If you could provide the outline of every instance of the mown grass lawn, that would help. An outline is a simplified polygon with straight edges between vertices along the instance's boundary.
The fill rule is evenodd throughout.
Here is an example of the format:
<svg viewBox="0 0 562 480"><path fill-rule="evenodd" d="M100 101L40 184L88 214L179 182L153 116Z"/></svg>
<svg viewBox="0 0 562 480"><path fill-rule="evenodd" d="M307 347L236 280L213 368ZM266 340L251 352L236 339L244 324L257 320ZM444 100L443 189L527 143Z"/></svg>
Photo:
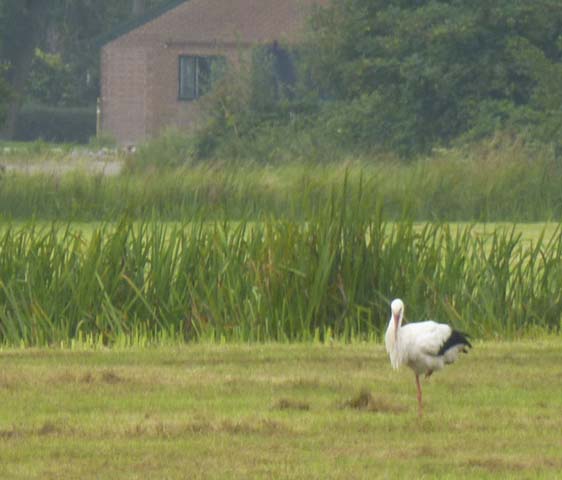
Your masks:
<svg viewBox="0 0 562 480"><path fill-rule="evenodd" d="M19 479L169 479L202 478L217 479L280 478L303 479L405 478L556 478L562 477L562 338L514 343L478 343L470 354L425 382L425 417L418 420L413 375L407 370L393 373L381 345L282 345L220 346L202 345L146 349L96 351L10 350L0 351L0 478Z"/></svg>

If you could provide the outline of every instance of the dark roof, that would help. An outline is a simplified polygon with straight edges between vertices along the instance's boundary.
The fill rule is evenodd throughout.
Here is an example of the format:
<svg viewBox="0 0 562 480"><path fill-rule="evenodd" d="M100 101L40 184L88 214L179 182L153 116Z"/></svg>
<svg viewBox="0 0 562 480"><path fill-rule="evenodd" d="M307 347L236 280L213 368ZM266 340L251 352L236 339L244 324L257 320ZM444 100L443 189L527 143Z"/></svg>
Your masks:
<svg viewBox="0 0 562 480"><path fill-rule="evenodd" d="M147 23L157 18L189 0L170 0L163 4L148 11L144 14L134 18L119 25L111 31L98 37L96 43L101 47L114 40Z"/></svg>

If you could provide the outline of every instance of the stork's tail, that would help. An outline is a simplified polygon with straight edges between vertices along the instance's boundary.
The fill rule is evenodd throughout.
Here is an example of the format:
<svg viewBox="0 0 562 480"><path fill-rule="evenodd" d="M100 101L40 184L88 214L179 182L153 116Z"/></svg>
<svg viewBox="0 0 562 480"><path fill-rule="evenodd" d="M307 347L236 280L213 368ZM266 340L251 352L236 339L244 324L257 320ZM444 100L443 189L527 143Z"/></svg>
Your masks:
<svg viewBox="0 0 562 480"><path fill-rule="evenodd" d="M468 348L473 348L469 340L468 341L469 335L467 334L453 329L449 337L441 347L438 353L439 355L443 355L449 350L455 347L462 347L458 349L466 353L468 352Z"/></svg>

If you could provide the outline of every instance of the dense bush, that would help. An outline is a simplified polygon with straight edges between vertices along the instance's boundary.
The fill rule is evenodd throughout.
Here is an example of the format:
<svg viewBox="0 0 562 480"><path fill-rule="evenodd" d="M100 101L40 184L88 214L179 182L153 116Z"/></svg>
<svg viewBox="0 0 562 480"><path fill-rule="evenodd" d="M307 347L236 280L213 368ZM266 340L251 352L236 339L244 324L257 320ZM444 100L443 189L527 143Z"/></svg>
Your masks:
<svg viewBox="0 0 562 480"><path fill-rule="evenodd" d="M82 90L83 78L72 71L71 65L64 62L60 54L52 54L45 52L38 48L35 52L28 84L27 93L32 100L39 104L53 106L83 105Z"/></svg>
<svg viewBox="0 0 562 480"><path fill-rule="evenodd" d="M544 128L549 131L544 140L554 133L562 134L560 119L562 100L559 86L562 79L562 3L555 1L514 2L510 0L479 0L471 3L452 0L347 0L333 3L316 17L307 59L316 82L331 99L351 105L349 123L353 125L357 109L369 109L369 115L362 119L362 130L369 129L372 135L361 139L366 145L383 146L408 154L427 151L436 145L447 144L461 136L487 136L500 128L531 128L535 132Z"/></svg>
<svg viewBox="0 0 562 480"><path fill-rule="evenodd" d="M7 107L7 99L9 95L9 90L6 84L0 75L0 128L4 124L6 115Z"/></svg>
<svg viewBox="0 0 562 480"><path fill-rule="evenodd" d="M295 133L304 130L302 122L308 123L312 113L318 111L317 99L310 97L303 85L298 53L291 47L276 43L254 49L249 58L242 56L238 65L230 68L222 82L215 86L212 92L202 100L203 110L207 116L207 121L194 137L192 153L194 158L243 158L263 163L279 160L279 154L292 146L299 148ZM281 159L294 158L283 154Z"/></svg>
<svg viewBox="0 0 562 480"><path fill-rule="evenodd" d="M23 107L19 113L16 125L15 141L30 141L40 139L47 141L58 142L87 143L91 137L96 134L96 115L95 108L59 108L32 105Z"/></svg>
<svg viewBox="0 0 562 480"><path fill-rule="evenodd" d="M552 144L558 156L562 149L562 2L551 0L518 3L511 0L478 0L472 3L450 0L337 0L313 15L311 33L299 52L286 50L292 66L290 88L279 88L279 71L277 58L264 48L253 53L253 63L240 78L215 93L216 100L208 103L211 121L199 135L206 147L201 153L218 156L245 156L264 161L281 156L279 151L300 150L319 158L356 151L390 151L403 157L429 153L433 148L480 140L500 131L524 135L536 142ZM310 148L310 137L316 140L316 147Z"/></svg>
<svg viewBox="0 0 562 480"><path fill-rule="evenodd" d="M188 166L195 156L196 143L189 137L174 129L168 129L158 137L141 145L133 161L127 163L127 167L130 172L150 170L151 169L163 169L174 168L182 166Z"/></svg>
<svg viewBox="0 0 562 480"><path fill-rule="evenodd" d="M8 104L11 97L11 93L9 85L5 78L7 67L0 61L0 126L1 128L5 120ZM1 42L0 47L1 49Z"/></svg>

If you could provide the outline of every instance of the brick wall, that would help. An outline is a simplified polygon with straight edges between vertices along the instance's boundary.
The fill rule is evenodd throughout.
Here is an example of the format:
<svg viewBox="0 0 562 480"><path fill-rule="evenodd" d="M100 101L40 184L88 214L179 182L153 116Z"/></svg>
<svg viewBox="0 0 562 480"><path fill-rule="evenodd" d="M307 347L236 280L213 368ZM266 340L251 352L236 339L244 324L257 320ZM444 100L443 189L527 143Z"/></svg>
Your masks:
<svg viewBox="0 0 562 480"><path fill-rule="evenodd" d="M303 29L306 8L320 0L189 0L159 17L150 21L105 45L102 50L102 131L112 135L121 144L136 144L151 136L156 135L169 126L192 128L200 119L201 105L196 101L187 102L178 99L178 59L180 55L224 55L231 63L236 63L242 51L254 45L274 41L297 41Z"/></svg>
<svg viewBox="0 0 562 480"><path fill-rule="evenodd" d="M120 144L134 144L146 138L146 98L147 90L146 86L147 78L146 74L147 58L147 51L141 47L130 47L128 48L104 48L102 55L102 131L110 134L116 138Z"/></svg>

